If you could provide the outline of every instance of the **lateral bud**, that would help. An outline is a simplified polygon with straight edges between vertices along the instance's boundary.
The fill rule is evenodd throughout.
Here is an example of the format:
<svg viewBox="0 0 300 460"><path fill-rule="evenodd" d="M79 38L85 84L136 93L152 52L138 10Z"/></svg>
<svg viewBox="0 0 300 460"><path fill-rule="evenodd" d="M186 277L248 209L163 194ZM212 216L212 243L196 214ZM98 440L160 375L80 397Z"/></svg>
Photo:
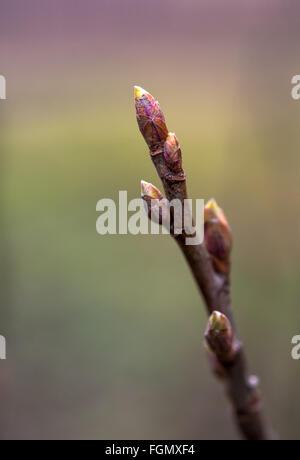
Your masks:
<svg viewBox="0 0 300 460"><path fill-rule="evenodd" d="M139 128L149 148L152 155L162 153L164 144L168 134L165 118L159 104L149 92L138 86L134 86L135 94L135 99L136 115Z"/></svg>
<svg viewBox="0 0 300 460"><path fill-rule="evenodd" d="M234 336L232 327L227 317L223 314L215 310L210 317L208 323L205 335L206 342L211 351L215 353L220 362L227 362L233 359L236 352L236 348L234 345Z"/></svg>
<svg viewBox="0 0 300 460"><path fill-rule="evenodd" d="M175 134L176 133L168 133L168 135L164 145L164 157L167 164L169 168L173 171L177 173L181 171L182 169L182 155L180 146L177 138Z"/></svg>
<svg viewBox="0 0 300 460"><path fill-rule="evenodd" d="M141 195L143 199L156 199L161 200L163 197L162 193L160 192L158 188L153 185L152 184L142 180L141 183Z"/></svg>
<svg viewBox="0 0 300 460"><path fill-rule="evenodd" d="M141 196L145 202L146 211L150 220L163 226L168 230L170 226L170 211L165 199L159 189L150 183L144 182L146 181L141 181Z"/></svg>
<svg viewBox="0 0 300 460"><path fill-rule="evenodd" d="M217 204L215 200L211 199L206 205L204 211L204 229L205 243L208 251L211 256L214 267L216 271L226 275L230 273L231 263L231 259L230 259L232 247L232 234L228 222L222 209Z"/></svg>

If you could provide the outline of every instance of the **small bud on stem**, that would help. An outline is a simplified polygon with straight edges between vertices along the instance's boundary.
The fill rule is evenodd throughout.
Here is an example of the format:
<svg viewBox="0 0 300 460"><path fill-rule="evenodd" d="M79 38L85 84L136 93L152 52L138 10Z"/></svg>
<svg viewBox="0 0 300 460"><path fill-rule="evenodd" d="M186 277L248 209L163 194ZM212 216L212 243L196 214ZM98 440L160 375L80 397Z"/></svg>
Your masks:
<svg viewBox="0 0 300 460"><path fill-rule="evenodd" d="M175 172L180 172L182 169L182 158L181 149L177 138L175 134L176 133L168 133L168 136L164 145L164 157L167 164L170 169Z"/></svg>
<svg viewBox="0 0 300 460"><path fill-rule="evenodd" d="M219 207L214 199L212 199L205 205L204 218L205 241L207 249L212 258L213 265L216 271L223 274L229 274L231 265L230 257L232 248L232 237L231 230L224 213L220 207Z"/></svg>
<svg viewBox="0 0 300 460"><path fill-rule="evenodd" d="M156 199L161 200L163 197L162 193L160 192L158 188L153 185L152 184L142 180L141 183L141 194L142 198L146 199L147 198L152 199Z"/></svg>
<svg viewBox="0 0 300 460"><path fill-rule="evenodd" d="M170 213L169 209L166 204L166 201L163 196L159 189L150 183L144 182L146 181L141 181L141 196L144 200L146 205L146 210L148 214L149 219L154 222L164 226L169 230L170 222Z"/></svg>
<svg viewBox="0 0 300 460"><path fill-rule="evenodd" d="M141 132L145 140L149 147L151 154L154 155L163 151L163 146L168 134L168 132L164 116L159 104L153 97L152 95L139 86L134 86L135 94L135 101L137 121Z"/></svg>
<svg viewBox="0 0 300 460"><path fill-rule="evenodd" d="M210 316L205 334L206 341L209 347L216 355L218 359L222 362L230 361L234 357L235 353L235 348L233 342L234 337L232 328L230 323L226 316L221 313L217 311L214 311L211 316Z"/></svg>

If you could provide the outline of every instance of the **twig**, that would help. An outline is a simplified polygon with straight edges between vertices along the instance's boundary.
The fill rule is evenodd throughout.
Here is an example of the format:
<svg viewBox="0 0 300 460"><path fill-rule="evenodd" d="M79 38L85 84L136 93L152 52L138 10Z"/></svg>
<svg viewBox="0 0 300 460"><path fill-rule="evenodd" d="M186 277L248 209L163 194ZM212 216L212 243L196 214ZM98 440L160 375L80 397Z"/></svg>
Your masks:
<svg viewBox="0 0 300 460"><path fill-rule="evenodd" d="M211 350L210 354L214 370L225 383L227 394L232 405L236 422L243 436L249 440L267 440L274 439L273 431L263 416L261 394L257 387L258 379L248 376L246 361L242 345L238 337L232 313L230 293L230 274L231 232L224 214L212 199L205 208L205 244L191 245L186 244L186 234L183 228L180 234L171 233L182 251L189 265L206 305L210 318L206 335L206 339ZM182 168L181 150L175 134L168 132L164 116L157 101L146 91L139 87L135 87L135 98L137 119L140 130L149 148L151 157L158 174L162 182L166 197L170 201L175 199L180 200L184 209L184 200L187 199L186 176ZM215 316L222 314L223 321L228 322L227 333L230 329L230 339L225 353L217 345L223 332L217 327L212 327ZM142 196L147 203L150 219L151 217L151 200L157 201L161 200L162 196L158 189L150 184L142 182ZM172 214L170 214L171 224L172 229ZM215 346L211 345L215 341Z"/></svg>

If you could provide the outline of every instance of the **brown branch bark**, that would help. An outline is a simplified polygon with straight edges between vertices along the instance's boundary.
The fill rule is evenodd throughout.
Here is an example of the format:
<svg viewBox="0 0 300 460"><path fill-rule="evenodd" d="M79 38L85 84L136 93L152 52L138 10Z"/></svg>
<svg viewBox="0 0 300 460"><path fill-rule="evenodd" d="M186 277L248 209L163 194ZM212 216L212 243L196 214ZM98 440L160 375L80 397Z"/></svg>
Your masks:
<svg viewBox="0 0 300 460"><path fill-rule="evenodd" d="M208 315L216 310L226 315L234 331L234 344L235 350L230 361L224 360L222 356L214 356L221 373L227 395L232 406L235 421L242 435L248 440L267 440L276 439L273 430L263 414L262 397L253 378L249 377L243 345L239 339L232 311L230 291L230 278L229 273L223 274L216 271L213 265L211 256L204 243L199 245L186 245L185 240L186 236L184 232L178 235L172 234L183 254L189 266L206 305ZM175 173L167 163L164 153L164 149L166 126L164 131L161 130L161 120L165 121L162 113L156 100L155 116L160 118L160 132L156 131L156 119L150 109L146 114L147 129L146 133L137 108L137 115L140 128L150 149L150 156L163 185L165 195L168 200L179 199L184 207L184 200L188 198L186 182L186 176L183 170Z"/></svg>

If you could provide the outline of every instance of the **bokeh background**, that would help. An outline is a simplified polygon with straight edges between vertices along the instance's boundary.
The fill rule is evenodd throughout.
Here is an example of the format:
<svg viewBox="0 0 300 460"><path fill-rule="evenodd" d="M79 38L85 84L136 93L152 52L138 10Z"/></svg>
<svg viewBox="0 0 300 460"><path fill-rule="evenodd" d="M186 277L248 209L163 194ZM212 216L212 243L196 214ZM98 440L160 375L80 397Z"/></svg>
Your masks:
<svg viewBox="0 0 300 460"><path fill-rule="evenodd" d="M237 439L222 389L210 373L202 341L207 319L202 302L181 254L168 236L99 236L96 232L96 202L102 198L118 198L118 190L128 190L129 199L138 197L141 178L160 186L135 122L133 84L142 85L158 98L167 117L169 129L177 132L183 151L191 198L216 198L226 212L234 232L233 272L232 277L235 312L248 353L251 371L260 375L267 412L283 439L300 439L300 361L291 360L291 337L300 333L299 216L299 126L300 104L291 98L291 77L300 73L300 6L298 1L168 0L1 0L0 29L0 71L7 79L7 101L0 101L1 223L0 334L6 336L8 359L0 363L1 439Z"/></svg>

